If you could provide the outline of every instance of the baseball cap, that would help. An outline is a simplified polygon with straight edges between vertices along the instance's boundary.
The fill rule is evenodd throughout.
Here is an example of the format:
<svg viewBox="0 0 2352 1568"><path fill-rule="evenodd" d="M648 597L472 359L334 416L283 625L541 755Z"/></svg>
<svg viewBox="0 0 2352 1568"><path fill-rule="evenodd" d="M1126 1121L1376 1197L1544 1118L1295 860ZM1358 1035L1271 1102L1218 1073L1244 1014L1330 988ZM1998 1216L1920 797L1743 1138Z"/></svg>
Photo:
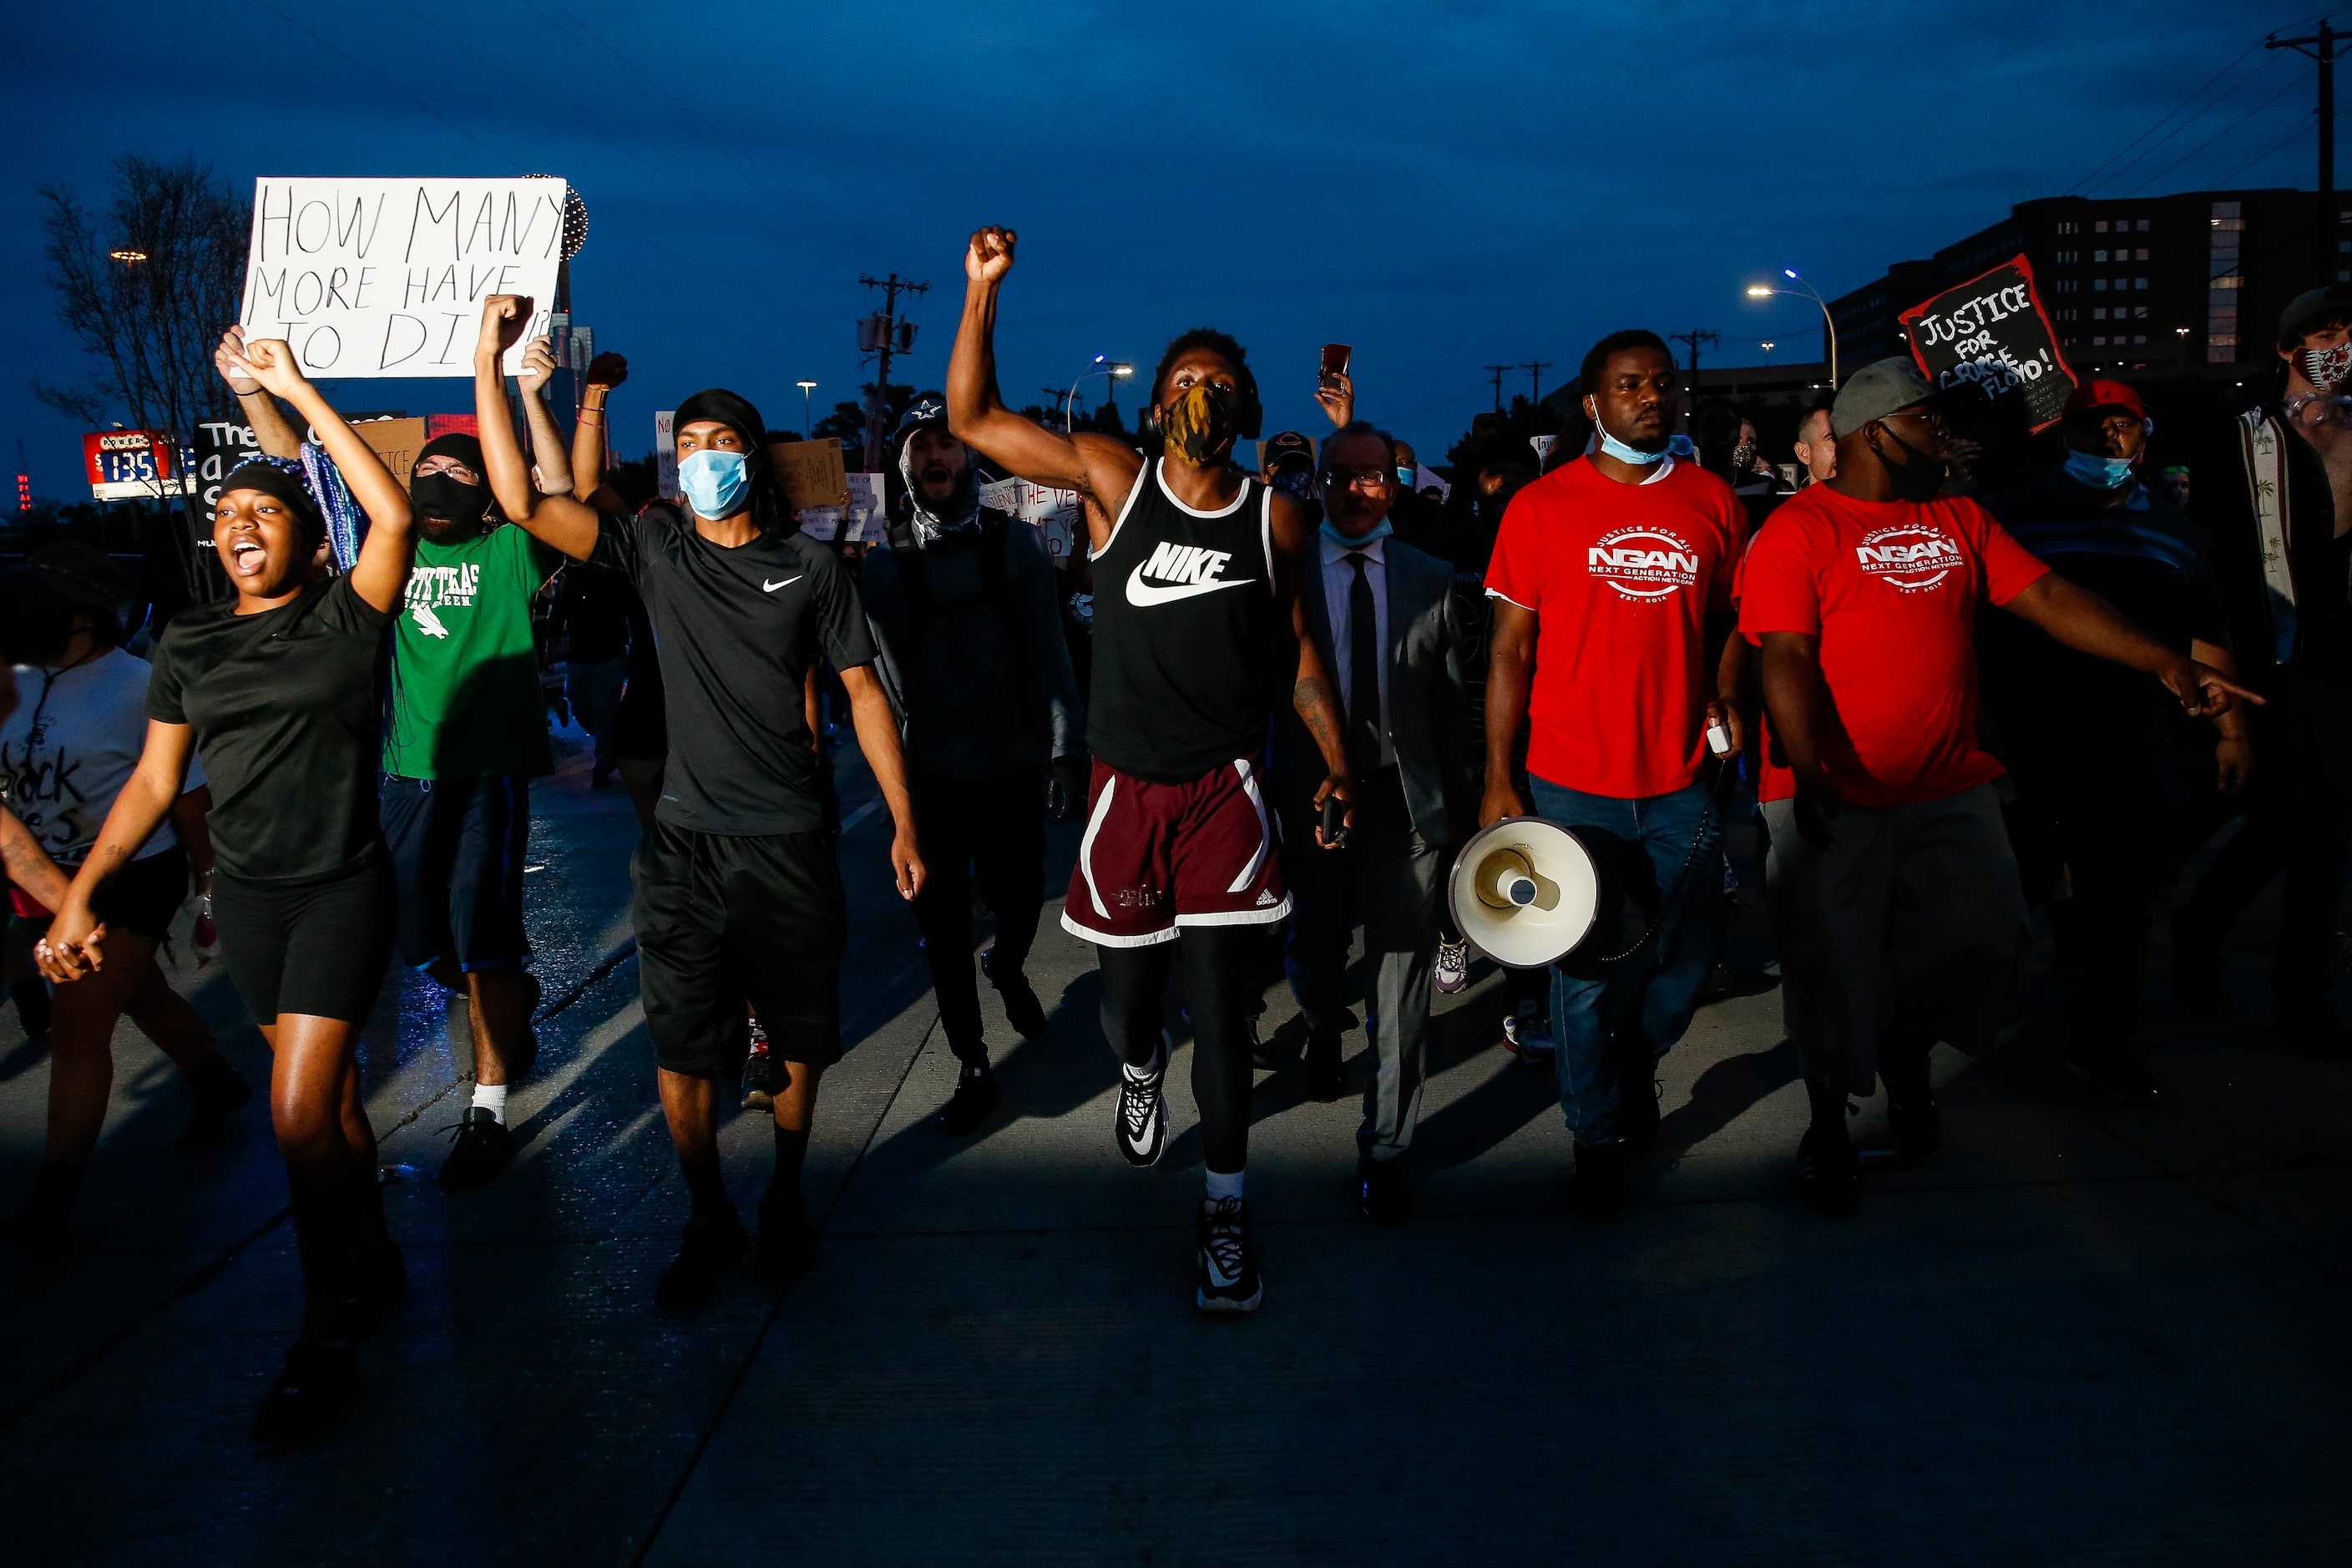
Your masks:
<svg viewBox="0 0 2352 1568"><path fill-rule="evenodd" d="M1278 432L1261 442L1259 454L1261 468L1268 470L1286 466L1294 461L1311 468L1314 462L1314 447L1307 437L1299 432L1286 430Z"/></svg>
<svg viewBox="0 0 2352 1568"><path fill-rule="evenodd" d="M2096 379L2079 384L2064 404L2063 414L2067 418L2099 408L2122 408L2143 419L2147 417L2144 403L2135 389L2126 384L2113 380Z"/></svg>
<svg viewBox="0 0 2352 1568"><path fill-rule="evenodd" d="M75 606L110 611L115 610L122 594L121 574L114 563L102 550L79 541L58 541L35 551L26 560L26 565L46 574L53 589Z"/></svg>
<svg viewBox="0 0 2352 1568"><path fill-rule="evenodd" d="M1839 391L1831 410L1832 432L1841 437L1876 420L1938 396L1939 393L1908 357L1894 357L1877 361L1854 373Z"/></svg>
<svg viewBox="0 0 2352 1568"><path fill-rule="evenodd" d="M2305 290L2291 300L2281 315L2278 336L2281 346L2293 346L2313 332L2352 321L2352 286L2339 284Z"/></svg>
<svg viewBox="0 0 2352 1568"><path fill-rule="evenodd" d="M927 426L945 427L948 424L948 415L943 404L936 399L925 398L911 405L901 417L893 433L893 441L903 440L918 429Z"/></svg>

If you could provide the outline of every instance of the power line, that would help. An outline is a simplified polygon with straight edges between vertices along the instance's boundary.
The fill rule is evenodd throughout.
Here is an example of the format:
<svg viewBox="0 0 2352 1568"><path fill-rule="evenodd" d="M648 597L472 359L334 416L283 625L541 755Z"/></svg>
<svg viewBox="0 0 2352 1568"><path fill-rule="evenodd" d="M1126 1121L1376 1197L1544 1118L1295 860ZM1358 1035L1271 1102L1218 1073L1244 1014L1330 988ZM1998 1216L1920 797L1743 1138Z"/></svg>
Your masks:
<svg viewBox="0 0 2352 1568"><path fill-rule="evenodd" d="M2202 188L2211 190L2226 187L2241 172L2276 153L2296 138L2306 133L2306 127L2299 122L2262 150L2244 160ZM2336 110L2335 118L2340 120L2352 110Z"/></svg>
<svg viewBox="0 0 2352 1568"><path fill-rule="evenodd" d="M2136 195L2231 133L2255 116L2302 85L2299 81L2290 79L2276 92L2221 130L2124 194L2126 197Z"/></svg>

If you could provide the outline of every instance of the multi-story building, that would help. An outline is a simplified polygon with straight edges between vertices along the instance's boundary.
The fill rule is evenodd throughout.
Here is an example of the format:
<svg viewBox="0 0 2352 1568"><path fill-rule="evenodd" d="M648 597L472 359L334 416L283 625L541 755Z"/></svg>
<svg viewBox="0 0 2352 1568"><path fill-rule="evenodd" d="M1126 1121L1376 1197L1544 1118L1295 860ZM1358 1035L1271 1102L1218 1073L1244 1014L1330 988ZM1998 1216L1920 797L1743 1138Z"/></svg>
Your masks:
<svg viewBox="0 0 2352 1568"><path fill-rule="evenodd" d="M2289 300L2322 280L2352 282L2352 194L2338 196L2330 268L2322 268L2313 229L2317 198L2313 191L2274 189L2203 192L2122 199L2052 197L2018 204L2006 218L1924 259L1897 262L1881 279L1830 301L1843 369L1907 352L1898 319L1902 311L2018 254L2026 256L2069 363L2081 374L2126 371L2234 382L2272 362L2272 331Z"/></svg>

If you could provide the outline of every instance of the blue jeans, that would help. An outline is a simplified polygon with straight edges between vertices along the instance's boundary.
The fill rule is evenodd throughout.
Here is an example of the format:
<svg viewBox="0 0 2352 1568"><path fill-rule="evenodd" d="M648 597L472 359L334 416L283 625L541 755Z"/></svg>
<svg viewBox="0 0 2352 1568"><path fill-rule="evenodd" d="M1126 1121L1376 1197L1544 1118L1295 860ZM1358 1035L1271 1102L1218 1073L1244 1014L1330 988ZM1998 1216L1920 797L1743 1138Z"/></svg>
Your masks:
<svg viewBox="0 0 2352 1568"><path fill-rule="evenodd" d="M1651 944L1621 963L1602 964L1596 960L1621 949L1646 926L1688 857L1707 808L1708 786L1699 782L1669 795L1631 800L1585 793L1530 778L1536 814L1573 832L1594 859L1600 883L1596 928L1583 949L1551 967L1551 1024L1557 1078L1567 1126L1580 1143L1609 1143L1620 1138L1618 1115L1625 1068L1643 1071L1638 1092L1651 1092L1646 1069L1685 1033L1719 948L1723 923L1722 823L1712 819L1681 890ZM1612 1050L1612 1037L1639 1029L1643 1059ZM1629 898L1638 921L1624 921Z"/></svg>

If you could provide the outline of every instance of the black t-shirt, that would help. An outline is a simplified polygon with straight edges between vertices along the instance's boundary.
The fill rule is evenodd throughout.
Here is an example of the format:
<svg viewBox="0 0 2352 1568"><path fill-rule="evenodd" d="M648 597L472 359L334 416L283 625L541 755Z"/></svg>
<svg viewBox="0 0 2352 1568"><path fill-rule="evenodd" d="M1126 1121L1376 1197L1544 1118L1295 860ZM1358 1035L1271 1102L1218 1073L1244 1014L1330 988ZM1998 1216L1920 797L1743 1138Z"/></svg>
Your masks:
<svg viewBox="0 0 2352 1568"><path fill-rule="evenodd" d="M191 726L212 794L211 828L219 868L247 881L285 881L331 878L362 867L381 852L377 799L383 682L391 616L360 598L346 575L307 587L288 605L253 615L236 615L233 602L193 606L174 617L155 650L146 704L151 720Z"/></svg>
<svg viewBox="0 0 2352 1568"><path fill-rule="evenodd" d="M626 583L612 572L582 562L566 568L559 578L550 626L551 634L561 634L566 638L568 660L582 664L608 662L624 658L629 651L632 593Z"/></svg>
<svg viewBox="0 0 2352 1568"><path fill-rule="evenodd" d="M594 561L628 574L643 598L659 651L670 749L656 817L675 827L723 835L764 836L818 830L826 822L816 757L803 710L803 678L821 656L841 669L872 663L876 655L852 576L831 549L802 533L765 534L731 550L710 543L688 524L612 512L603 514Z"/></svg>

